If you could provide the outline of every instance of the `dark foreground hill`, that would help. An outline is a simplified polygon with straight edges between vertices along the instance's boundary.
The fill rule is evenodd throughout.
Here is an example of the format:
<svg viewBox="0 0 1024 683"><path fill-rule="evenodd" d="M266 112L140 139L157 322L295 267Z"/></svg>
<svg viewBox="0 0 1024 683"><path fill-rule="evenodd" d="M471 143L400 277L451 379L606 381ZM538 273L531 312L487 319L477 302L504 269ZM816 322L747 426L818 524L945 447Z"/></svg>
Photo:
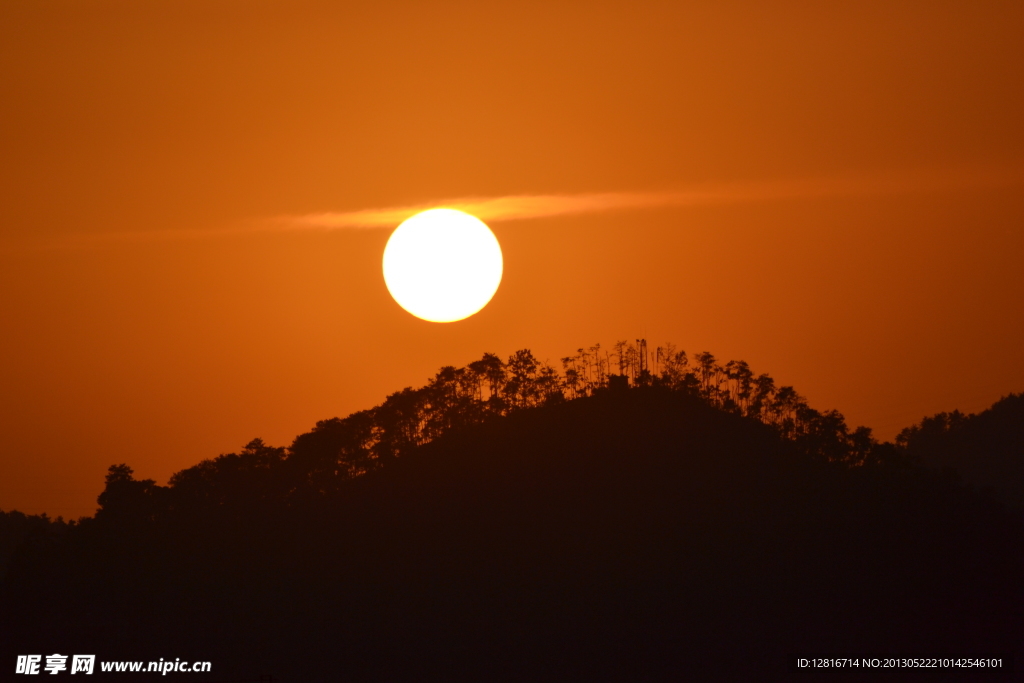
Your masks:
<svg viewBox="0 0 1024 683"><path fill-rule="evenodd" d="M3 594L4 667L19 653L94 653L103 660L210 660L213 675L171 674L192 681L274 676L279 681L373 681L778 680L806 678L790 668L793 653L1013 653L1020 667L1024 614L1024 528L1000 504L940 473L887 463L850 468L813 460L762 422L722 411L678 392L641 387L534 409L449 433L403 456L387 468L350 480L331 496L215 513L181 509L153 519L104 519L32 540L11 562ZM950 680L933 671L927 680Z"/></svg>
<svg viewBox="0 0 1024 683"><path fill-rule="evenodd" d="M897 444L910 461L937 469L951 469L968 482L980 488L990 489L996 497L1019 512L1024 513L1024 394L1009 394L979 414L964 414L959 411L944 412L925 418L919 423L902 431L897 438Z"/></svg>

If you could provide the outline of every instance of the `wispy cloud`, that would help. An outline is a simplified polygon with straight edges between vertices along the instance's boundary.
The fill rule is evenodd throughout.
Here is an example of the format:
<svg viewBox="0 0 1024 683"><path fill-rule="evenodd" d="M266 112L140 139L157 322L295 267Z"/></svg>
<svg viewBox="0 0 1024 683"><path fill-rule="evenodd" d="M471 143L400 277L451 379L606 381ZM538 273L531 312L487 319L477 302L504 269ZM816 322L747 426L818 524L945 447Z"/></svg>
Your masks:
<svg viewBox="0 0 1024 683"><path fill-rule="evenodd" d="M612 192L602 193L515 195L496 197L475 197L441 200L415 205L343 212L327 212L277 218L280 227L333 230L395 227L405 219L423 210L442 207L462 210L490 223L577 214L597 213L615 210L733 204L751 202L969 189L973 187L986 187L1024 184L1024 173L1004 170L954 170L863 176L697 185L686 189L655 192Z"/></svg>
<svg viewBox="0 0 1024 683"><path fill-rule="evenodd" d="M951 191L1024 185L1024 168L957 168L953 169L907 171L840 177L702 184L668 191L517 195L442 199L413 205L285 216L254 220L217 229L195 229L96 233L63 238L40 246L81 246L103 242L147 242L203 238L268 232L321 231L394 228L407 218L423 210L442 207L462 210L490 223L550 217L666 207L684 207L840 197Z"/></svg>

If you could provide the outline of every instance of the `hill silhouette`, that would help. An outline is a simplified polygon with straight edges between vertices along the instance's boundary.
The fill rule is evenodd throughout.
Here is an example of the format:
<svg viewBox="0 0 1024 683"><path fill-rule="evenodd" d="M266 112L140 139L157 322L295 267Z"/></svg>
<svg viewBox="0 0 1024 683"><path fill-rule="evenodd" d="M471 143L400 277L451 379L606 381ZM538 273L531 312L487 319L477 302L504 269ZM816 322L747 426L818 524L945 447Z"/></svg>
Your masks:
<svg viewBox="0 0 1024 683"><path fill-rule="evenodd" d="M1024 394L1011 394L998 401L990 408L979 414L964 414L959 411L938 413L900 432L896 440L905 456L914 462L933 468L952 470L973 485L987 490L1018 512L1024 512Z"/></svg>
<svg viewBox="0 0 1024 683"><path fill-rule="evenodd" d="M741 381L719 383L698 369L633 367L633 371L577 383L575 396L521 352L506 364L484 358L471 381L451 367L423 390L403 390L374 410L322 422L285 449L254 440L243 449L177 473L167 487L136 478L128 465L111 466L97 516L70 524L8 521L24 537L2 583L0 622L8 654L95 653L104 660L210 660L214 681L271 674L281 681L510 680L777 680L794 676L790 654L997 653L1019 657L1024 626L1024 522L996 498L966 486L946 470L926 468L912 428L898 444L878 444L863 430L848 431L840 415L809 410L794 392L744 393Z"/></svg>

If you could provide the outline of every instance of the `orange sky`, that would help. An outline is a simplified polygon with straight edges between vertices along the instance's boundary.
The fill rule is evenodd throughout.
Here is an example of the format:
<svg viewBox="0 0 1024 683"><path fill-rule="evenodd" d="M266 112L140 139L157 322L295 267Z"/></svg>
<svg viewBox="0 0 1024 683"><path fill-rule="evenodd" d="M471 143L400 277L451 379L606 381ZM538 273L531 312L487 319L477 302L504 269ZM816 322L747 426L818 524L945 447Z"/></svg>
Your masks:
<svg viewBox="0 0 1024 683"><path fill-rule="evenodd" d="M128 2L13 0L0 4L0 355L0 508L76 516L93 512L107 466L122 461L162 483L173 472L258 437L282 446L320 420L375 405L393 390L423 384L439 367L526 347L554 363L579 347L641 337L742 360L803 392L818 409L834 408L889 439L903 426L939 410L980 410L1007 392L1024 390L1024 7L1019 3L771 3L494 3L378 3L216 1ZM379 262L389 229L248 230L280 217L418 206L452 198L602 194L660 196L720 188L832 187L847 188L568 212L491 223L505 255L505 280L489 307L466 321L441 326L413 318L389 298Z"/></svg>

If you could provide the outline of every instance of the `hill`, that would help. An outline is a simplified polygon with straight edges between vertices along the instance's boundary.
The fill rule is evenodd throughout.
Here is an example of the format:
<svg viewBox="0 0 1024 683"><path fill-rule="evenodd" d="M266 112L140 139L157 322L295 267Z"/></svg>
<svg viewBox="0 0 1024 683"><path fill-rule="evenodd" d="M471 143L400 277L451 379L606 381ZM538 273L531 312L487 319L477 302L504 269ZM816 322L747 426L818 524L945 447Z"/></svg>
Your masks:
<svg viewBox="0 0 1024 683"><path fill-rule="evenodd" d="M244 452L180 473L169 488L133 479L130 469L111 468L99 515L51 534L34 534L13 560L3 586L1 620L8 653L95 653L104 660L210 660L215 673L202 681L272 674L280 681L561 680L769 680L788 677L793 653L1020 653L1024 621L1024 529L1018 516L942 472L916 467L876 447L853 467L753 416L710 403L699 393L650 385L606 390L575 400L555 401L450 428L422 444L406 445L387 464L325 486L315 441L340 454L338 422L325 421L286 451L253 441Z"/></svg>
<svg viewBox="0 0 1024 683"><path fill-rule="evenodd" d="M936 469L952 470L974 486L990 491L999 499L1018 512L1024 512L1024 394L1010 394L979 414L964 414L959 411L945 412L927 418L901 432L897 438L897 444L905 456L912 462Z"/></svg>

